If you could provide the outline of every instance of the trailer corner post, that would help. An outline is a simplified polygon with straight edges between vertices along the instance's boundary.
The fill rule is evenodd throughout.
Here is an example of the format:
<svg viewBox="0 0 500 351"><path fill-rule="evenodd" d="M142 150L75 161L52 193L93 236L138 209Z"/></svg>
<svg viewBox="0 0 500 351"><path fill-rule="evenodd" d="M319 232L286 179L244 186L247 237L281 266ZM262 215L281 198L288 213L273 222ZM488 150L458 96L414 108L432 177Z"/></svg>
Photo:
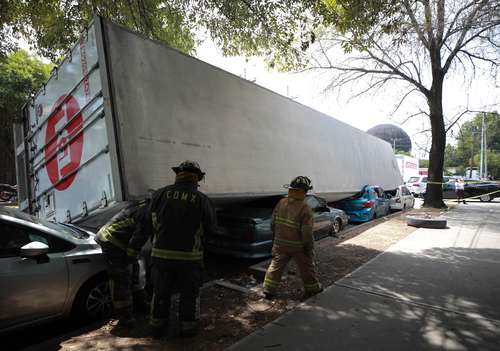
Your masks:
<svg viewBox="0 0 500 351"><path fill-rule="evenodd" d="M122 201L127 199L126 183L123 178L123 170L122 166L123 162L120 152L119 137L119 127L115 113L113 97L113 89L111 83L111 70L109 66L106 35L104 21L102 17L95 15L94 20L96 35L96 41L100 71L104 104L105 118L110 156L112 173L110 181L115 185L112 188L115 194L108 194L117 201Z"/></svg>

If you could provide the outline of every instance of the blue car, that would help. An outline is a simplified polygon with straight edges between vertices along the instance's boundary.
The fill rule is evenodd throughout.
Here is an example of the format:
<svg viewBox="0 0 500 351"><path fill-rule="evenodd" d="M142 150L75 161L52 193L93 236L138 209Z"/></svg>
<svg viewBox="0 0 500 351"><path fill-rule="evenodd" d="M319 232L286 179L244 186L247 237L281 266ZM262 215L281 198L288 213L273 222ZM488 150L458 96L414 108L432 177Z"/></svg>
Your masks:
<svg viewBox="0 0 500 351"><path fill-rule="evenodd" d="M390 211L390 200L384 192L382 188L378 186L365 185L360 192L347 199L335 203L335 207L342 209L349 215L349 222L366 222L372 219L381 217L387 215Z"/></svg>

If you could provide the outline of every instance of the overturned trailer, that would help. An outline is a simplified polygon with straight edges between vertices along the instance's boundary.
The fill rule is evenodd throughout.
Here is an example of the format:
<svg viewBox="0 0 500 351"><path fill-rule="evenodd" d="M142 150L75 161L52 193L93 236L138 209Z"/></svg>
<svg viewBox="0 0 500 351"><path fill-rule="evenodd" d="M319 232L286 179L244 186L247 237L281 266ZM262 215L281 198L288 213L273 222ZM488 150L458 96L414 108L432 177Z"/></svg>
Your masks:
<svg viewBox="0 0 500 351"><path fill-rule="evenodd" d="M20 208L47 219L91 224L97 228L107 217L98 215L115 211L125 201L144 196L149 189L155 189L172 182L174 177L171 167L186 159L197 160L208 175L200 187L220 206L253 198L283 194L285 190L283 185L296 175L307 175L313 180L315 192L330 201L344 198L358 191L366 184L376 184L391 190L401 183L401 176L390 145L383 141L326 115L199 60L133 33L97 16L91 25L44 86L24 107L22 118L15 126L16 159Z"/></svg>

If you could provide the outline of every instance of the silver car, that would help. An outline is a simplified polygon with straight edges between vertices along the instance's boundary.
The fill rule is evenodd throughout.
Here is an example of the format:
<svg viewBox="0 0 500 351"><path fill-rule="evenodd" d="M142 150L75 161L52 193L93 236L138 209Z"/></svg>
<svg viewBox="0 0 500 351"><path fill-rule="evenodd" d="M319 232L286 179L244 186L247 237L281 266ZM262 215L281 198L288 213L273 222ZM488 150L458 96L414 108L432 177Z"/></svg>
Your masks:
<svg viewBox="0 0 500 351"><path fill-rule="evenodd" d="M85 321L109 316L112 310L106 264L100 248L93 239L93 234L70 225L47 222L13 209L0 206L0 333L15 329L73 315L78 320Z"/></svg>
<svg viewBox="0 0 500 351"><path fill-rule="evenodd" d="M410 209L414 207L415 199L409 189L404 185L400 185L396 190L386 191L386 193L390 200L390 210L393 211Z"/></svg>

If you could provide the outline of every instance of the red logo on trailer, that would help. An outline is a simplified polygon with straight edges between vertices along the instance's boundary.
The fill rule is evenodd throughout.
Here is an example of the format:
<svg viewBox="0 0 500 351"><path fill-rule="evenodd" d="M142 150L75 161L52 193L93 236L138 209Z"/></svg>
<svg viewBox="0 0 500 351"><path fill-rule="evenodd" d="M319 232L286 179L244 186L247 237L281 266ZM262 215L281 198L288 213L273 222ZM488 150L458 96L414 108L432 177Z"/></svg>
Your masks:
<svg viewBox="0 0 500 351"><path fill-rule="evenodd" d="M73 96L62 95L55 103L52 109L51 115L48 121L45 136L45 145L44 155L46 162L47 173L50 180L56 189L61 191L67 189L73 182L75 178L82 159L84 137L83 136L83 119L78 102ZM57 107L64 99L65 101L61 106Z"/></svg>

